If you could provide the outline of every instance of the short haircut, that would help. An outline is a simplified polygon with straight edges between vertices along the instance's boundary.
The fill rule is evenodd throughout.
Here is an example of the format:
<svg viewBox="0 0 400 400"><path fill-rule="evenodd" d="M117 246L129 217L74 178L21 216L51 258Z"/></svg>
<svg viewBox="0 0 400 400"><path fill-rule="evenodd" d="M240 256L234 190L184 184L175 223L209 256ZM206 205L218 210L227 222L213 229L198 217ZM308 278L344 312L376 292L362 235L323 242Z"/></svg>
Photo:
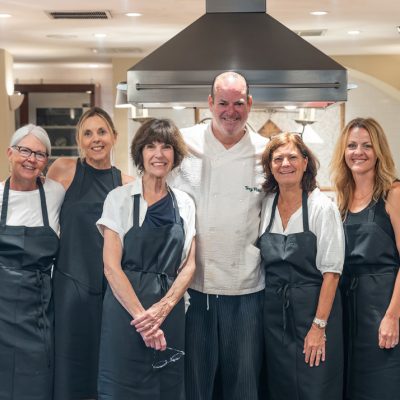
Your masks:
<svg viewBox="0 0 400 400"><path fill-rule="evenodd" d="M16 130L12 136L10 142L10 147L15 146L25 137L30 134L34 136L46 147L46 151L48 155L51 155L51 143L47 133L42 127L32 124L28 124Z"/></svg>
<svg viewBox="0 0 400 400"><path fill-rule="evenodd" d="M158 119L152 118L142 124L140 128L137 131L132 141L131 148L131 154L134 164L140 172L144 172L143 155L143 150L146 145L156 142L164 143L172 146L174 151L174 161L173 168L174 168L180 165L183 159L187 154L187 148L180 132L174 122L168 119Z"/></svg>
<svg viewBox="0 0 400 400"><path fill-rule="evenodd" d="M249 92L249 86L246 78L241 73L234 71L224 71L226 72L221 73L214 77L211 88L211 96L213 101L214 101L215 93L215 86L219 78L225 75L229 75L236 78L235 79L239 78L243 79L246 85L246 98L248 99L250 93Z"/></svg>
<svg viewBox="0 0 400 400"><path fill-rule="evenodd" d="M267 145L262 156L262 165L265 175L265 181L263 185L263 189L267 194L271 193L275 193L279 191L279 186L271 171L271 165L273 154L279 147L289 144L293 144L299 151L302 156L308 159L306 170L303 175L301 183L302 189L305 191L310 192L317 187L316 177L319 166L319 161L302 139L299 134L291 133L283 133L272 137L272 138Z"/></svg>

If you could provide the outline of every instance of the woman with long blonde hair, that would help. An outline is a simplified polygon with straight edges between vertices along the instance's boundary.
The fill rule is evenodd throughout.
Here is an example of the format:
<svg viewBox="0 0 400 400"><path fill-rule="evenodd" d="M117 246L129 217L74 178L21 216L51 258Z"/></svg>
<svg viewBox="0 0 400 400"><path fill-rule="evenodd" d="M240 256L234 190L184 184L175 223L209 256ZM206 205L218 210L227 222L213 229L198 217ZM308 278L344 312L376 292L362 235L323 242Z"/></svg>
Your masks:
<svg viewBox="0 0 400 400"><path fill-rule="evenodd" d="M346 373L346 399L357 400L393 399L400 393L400 361L399 332L400 302L399 252L400 246L400 183L396 179L394 163L384 131L377 121L371 118L356 118L346 125L337 143L332 162L332 174L340 211L343 219L346 238L346 255L341 289L344 295L345 327L345 338L347 358Z"/></svg>

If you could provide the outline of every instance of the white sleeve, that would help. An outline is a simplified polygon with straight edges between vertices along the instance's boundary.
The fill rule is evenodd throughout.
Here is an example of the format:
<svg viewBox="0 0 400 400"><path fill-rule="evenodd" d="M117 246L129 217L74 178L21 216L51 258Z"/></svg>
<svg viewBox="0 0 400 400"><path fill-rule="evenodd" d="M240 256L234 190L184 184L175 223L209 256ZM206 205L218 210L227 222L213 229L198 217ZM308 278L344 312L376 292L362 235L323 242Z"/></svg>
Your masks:
<svg viewBox="0 0 400 400"><path fill-rule="evenodd" d="M195 223L195 205L193 200L190 196L183 192L177 193L177 190L175 188L175 193L178 201L179 211L183 220L184 226L185 236L184 247L182 257L182 262L187 258L193 238L196 234Z"/></svg>
<svg viewBox="0 0 400 400"><path fill-rule="evenodd" d="M329 200L329 202L320 207L315 216L314 227L317 238L317 249L316 264L321 273L330 272L342 274L345 250L343 226L338 209L334 203Z"/></svg>
<svg viewBox="0 0 400 400"><path fill-rule="evenodd" d="M119 188L117 188L111 191L110 191L106 198L103 206L103 210L101 218L96 222L97 228L103 236L104 230L104 226L119 234L122 244L126 229L126 223L129 214L129 210L126 210L124 206L124 196L121 195Z"/></svg>

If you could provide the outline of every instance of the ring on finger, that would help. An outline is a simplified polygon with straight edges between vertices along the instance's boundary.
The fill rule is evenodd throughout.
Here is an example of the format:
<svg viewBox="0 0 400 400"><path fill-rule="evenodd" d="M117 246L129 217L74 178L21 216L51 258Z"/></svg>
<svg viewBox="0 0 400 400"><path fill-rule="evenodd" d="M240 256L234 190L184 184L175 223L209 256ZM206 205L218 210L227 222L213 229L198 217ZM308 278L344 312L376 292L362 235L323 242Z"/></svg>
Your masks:
<svg viewBox="0 0 400 400"><path fill-rule="evenodd" d="M320 349L317 350L317 355L322 355L322 350Z"/></svg>

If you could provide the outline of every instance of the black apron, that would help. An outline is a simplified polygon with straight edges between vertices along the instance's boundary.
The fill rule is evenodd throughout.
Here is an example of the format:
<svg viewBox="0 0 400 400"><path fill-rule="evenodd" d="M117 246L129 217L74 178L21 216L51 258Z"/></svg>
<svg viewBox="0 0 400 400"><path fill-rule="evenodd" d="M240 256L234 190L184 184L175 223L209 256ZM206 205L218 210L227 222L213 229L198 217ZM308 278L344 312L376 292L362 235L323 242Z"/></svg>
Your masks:
<svg viewBox="0 0 400 400"><path fill-rule="evenodd" d="M37 180L40 195L43 225L38 227L10 226L6 225L7 218L10 181L8 177L4 188L0 227L0 400L52 400L53 364L53 309L51 295L51 271L58 248L59 239L49 224L45 195L40 179Z"/></svg>
<svg viewBox="0 0 400 400"><path fill-rule="evenodd" d="M100 339L102 304L106 283L103 272L103 261L102 257L103 239L96 226L96 222L101 216L105 198L112 189L122 184L120 171L114 167L105 170L97 169L78 159L74 179L67 191L60 215L60 249L56 264L53 283L55 314L55 367L54 400L92 399L97 397L98 354Z"/></svg>
<svg viewBox="0 0 400 400"><path fill-rule="evenodd" d="M259 240L259 245L266 276L264 311L264 330L266 349L267 371L267 385L271 400L340 400L342 396L342 376L343 354L340 292L336 294L326 330L327 339L326 346L326 360L317 367L311 367L305 363L305 355L303 354L304 340L311 326L317 307L323 278L316 266L317 242L316 236L309 230L308 218L307 193L303 192L302 200L303 232L287 235L270 233L276 210L279 193L275 196L269 225Z"/></svg>
<svg viewBox="0 0 400 400"><path fill-rule="evenodd" d="M398 345L393 349L379 349L378 344L378 332L381 321L385 314L391 299L395 282L399 267L399 256L389 218L385 210L384 200L380 199L377 204L372 204L362 212L365 220L354 223L355 214L349 214L344 223L346 242L346 254L344 272L341 283L342 293L347 297L344 303L345 327L345 341L347 353L346 394L351 400L391 400L400 397L400 346ZM391 230L383 229L385 218Z"/></svg>
<svg viewBox="0 0 400 400"><path fill-rule="evenodd" d="M169 363L166 367L155 370L151 364L172 355L170 351L158 352L146 347L141 336L130 324L132 318L114 296L109 286L104 299L99 372L99 400L180 400L184 398L184 357L177 361ZM176 200L174 194L170 191L174 205L175 223L153 228L145 223L139 227L139 214L140 194L134 195L133 227L125 234L123 254L121 265L142 305L146 309L161 299L171 287L181 262L185 236ZM167 346L179 350L184 350L185 320L184 302L182 298L168 316L161 326L166 338Z"/></svg>

